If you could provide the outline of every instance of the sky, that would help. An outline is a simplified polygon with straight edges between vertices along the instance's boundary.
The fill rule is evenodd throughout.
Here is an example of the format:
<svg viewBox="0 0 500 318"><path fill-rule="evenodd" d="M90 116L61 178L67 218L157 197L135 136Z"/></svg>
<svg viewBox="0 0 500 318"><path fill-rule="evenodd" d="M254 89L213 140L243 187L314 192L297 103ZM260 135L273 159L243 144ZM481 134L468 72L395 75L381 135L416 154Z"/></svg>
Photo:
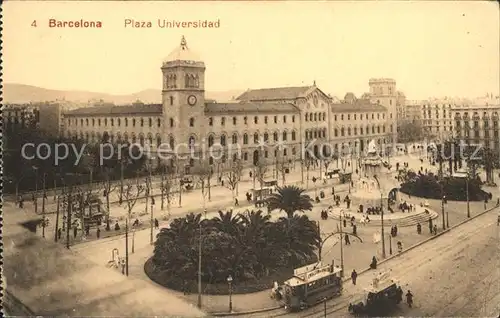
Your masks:
<svg viewBox="0 0 500 318"><path fill-rule="evenodd" d="M189 48L195 51L206 64L206 91L310 85L315 81L318 87L327 93L341 97L347 92L353 92L358 96L367 91L369 78L389 77L397 80L397 89L403 91L409 99L422 99L434 96L478 97L487 93L500 94L499 67L500 34L498 2L437 1L399 2L215 2L61 2L8 1L3 3L3 82L33 85L50 89L84 90L114 94L130 94L146 89L160 89L162 84L161 62L179 44L182 34L186 37ZM220 28L158 28L157 19L183 21L220 20ZM49 28L49 19L102 21L102 29ZM125 19L152 22L153 28L125 28Z"/></svg>

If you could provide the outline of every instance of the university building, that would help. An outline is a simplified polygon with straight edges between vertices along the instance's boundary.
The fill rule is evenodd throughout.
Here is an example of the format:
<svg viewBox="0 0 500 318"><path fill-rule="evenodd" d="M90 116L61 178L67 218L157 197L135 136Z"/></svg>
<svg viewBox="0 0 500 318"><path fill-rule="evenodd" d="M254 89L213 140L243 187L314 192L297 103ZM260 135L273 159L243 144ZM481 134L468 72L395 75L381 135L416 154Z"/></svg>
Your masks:
<svg viewBox="0 0 500 318"><path fill-rule="evenodd" d="M163 62L161 67L163 83L161 104L149 104L137 103L125 106L103 105L72 110L65 114L65 137L81 138L89 142L100 142L105 136L113 143L138 143L152 151L151 160L159 162L157 151L164 153L173 150L180 154L194 153L214 165L214 159L206 155L211 148L217 155L215 161L228 166L235 160L240 160L247 167L259 161L272 163L279 161L287 162L304 159L302 149L306 147L319 155L324 144L338 151L349 145L363 150L371 140L376 140L380 145L396 141L397 106L402 100L396 89L396 82L391 79L373 79L369 80L370 92L358 99L349 92L342 101L336 101L317 87L315 83L309 86L272 88L248 90L232 101L224 103L205 99L205 63L191 50L183 36L180 44ZM187 167L192 166L197 159L187 159L182 162ZM162 144L168 146L157 149Z"/></svg>

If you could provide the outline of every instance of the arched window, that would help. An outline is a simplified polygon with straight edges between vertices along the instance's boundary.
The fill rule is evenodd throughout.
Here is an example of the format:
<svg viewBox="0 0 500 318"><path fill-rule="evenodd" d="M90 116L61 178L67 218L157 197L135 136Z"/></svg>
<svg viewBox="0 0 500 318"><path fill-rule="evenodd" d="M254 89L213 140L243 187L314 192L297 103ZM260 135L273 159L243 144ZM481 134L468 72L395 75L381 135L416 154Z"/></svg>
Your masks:
<svg viewBox="0 0 500 318"><path fill-rule="evenodd" d="M194 127L195 120L193 119L195 118L190 118L189 121L189 125L190 127Z"/></svg>
<svg viewBox="0 0 500 318"><path fill-rule="evenodd" d="M236 133L233 133L232 138L232 144L237 144L238 140L238 137Z"/></svg>
<svg viewBox="0 0 500 318"><path fill-rule="evenodd" d="M159 134L156 138L157 143L157 147L159 147L161 144L161 137Z"/></svg>
<svg viewBox="0 0 500 318"><path fill-rule="evenodd" d="M375 132L375 126L372 126L372 134L376 133Z"/></svg>
<svg viewBox="0 0 500 318"><path fill-rule="evenodd" d="M195 138L194 136L190 136L188 142L189 149L194 149L195 145Z"/></svg>
<svg viewBox="0 0 500 318"><path fill-rule="evenodd" d="M295 141L296 139L296 132L294 131L291 132L291 137L292 141Z"/></svg>
<svg viewBox="0 0 500 318"><path fill-rule="evenodd" d="M153 144L153 138L151 134L148 134L148 141L150 146L154 145Z"/></svg>
<svg viewBox="0 0 500 318"><path fill-rule="evenodd" d="M352 135L351 134L351 129L352 128L348 127L347 132L348 136Z"/></svg>
<svg viewBox="0 0 500 318"><path fill-rule="evenodd" d="M248 134L245 133L243 136L243 144L246 144L244 145L248 144Z"/></svg>
<svg viewBox="0 0 500 318"><path fill-rule="evenodd" d="M208 145L209 147L213 146L214 142L214 136L212 135L211 134L208 138Z"/></svg>
<svg viewBox="0 0 500 318"><path fill-rule="evenodd" d="M142 146L146 145L144 143L145 140L144 135L140 134L139 139L140 141L140 145Z"/></svg>
<svg viewBox="0 0 500 318"><path fill-rule="evenodd" d="M269 136L267 132L265 133L264 134L264 142L268 142Z"/></svg>
<svg viewBox="0 0 500 318"><path fill-rule="evenodd" d="M287 140L287 133L285 130L282 134L282 140L285 141Z"/></svg>
<svg viewBox="0 0 500 318"><path fill-rule="evenodd" d="M169 139L169 145L171 150L174 150L175 146L175 140L173 136L170 136Z"/></svg>
<svg viewBox="0 0 500 318"><path fill-rule="evenodd" d="M254 133L254 142L256 145L259 141L259 137L258 133Z"/></svg>
<svg viewBox="0 0 500 318"><path fill-rule="evenodd" d="M107 126L107 118L105 118L104 121L104 126ZM82 126L83 124L83 119L82 121Z"/></svg>
<svg viewBox="0 0 500 318"><path fill-rule="evenodd" d="M226 137L223 133L220 138L220 143L222 146L226 146Z"/></svg>
<svg viewBox="0 0 500 318"><path fill-rule="evenodd" d="M338 135L338 130L336 127L334 130L334 136L337 137Z"/></svg>
<svg viewBox="0 0 500 318"><path fill-rule="evenodd" d="M345 131L343 127L341 129L341 136L344 136L345 135Z"/></svg>
<svg viewBox="0 0 500 318"><path fill-rule="evenodd" d="M377 133L380 133L380 126L377 126Z"/></svg>
<svg viewBox="0 0 500 318"><path fill-rule="evenodd" d="M273 134L273 138L276 143L279 139L278 132L274 132Z"/></svg>
<svg viewBox="0 0 500 318"><path fill-rule="evenodd" d="M190 78L188 74L186 74L185 77L185 87L188 88L190 87Z"/></svg>

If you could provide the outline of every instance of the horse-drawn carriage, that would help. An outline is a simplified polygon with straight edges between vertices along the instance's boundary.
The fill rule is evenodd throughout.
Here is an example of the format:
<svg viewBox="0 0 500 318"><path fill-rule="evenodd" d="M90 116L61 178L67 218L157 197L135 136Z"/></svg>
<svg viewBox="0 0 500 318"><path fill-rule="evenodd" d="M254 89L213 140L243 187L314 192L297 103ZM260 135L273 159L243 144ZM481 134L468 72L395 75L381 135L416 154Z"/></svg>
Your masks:
<svg viewBox="0 0 500 318"><path fill-rule="evenodd" d="M365 289L363 294L358 296L355 302L349 304L348 311L354 315L375 316L384 316L397 305L402 301L403 292L397 281L391 279L388 272L380 274L374 278L371 286Z"/></svg>

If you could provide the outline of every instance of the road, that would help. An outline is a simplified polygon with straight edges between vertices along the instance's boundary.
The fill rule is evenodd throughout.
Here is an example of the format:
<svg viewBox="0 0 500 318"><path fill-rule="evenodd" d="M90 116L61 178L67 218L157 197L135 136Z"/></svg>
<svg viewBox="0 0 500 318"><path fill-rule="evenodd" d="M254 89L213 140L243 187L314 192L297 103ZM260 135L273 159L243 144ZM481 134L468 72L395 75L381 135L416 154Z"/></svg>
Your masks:
<svg viewBox="0 0 500 318"><path fill-rule="evenodd" d="M500 261L499 228L497 224L498 208L458 227L385 263L379 265L377 272L391 270L392 276L399 281L405 293L409 288L414 295L414 308L408 308L407 304L402 304L393 312L394 316L414 317L419 316L458 317L498 317L500 310ZM357 286L353 286L350 282L346 283L343 295L337 298L327 302L327 317L348 315L347 308L350 301L356 300L362 293L363 288L369 285L375 273L368 272L358 276ZM292 314L281 311L244 316L246 317L326 317L322 304L301 312Z"/></svg>

